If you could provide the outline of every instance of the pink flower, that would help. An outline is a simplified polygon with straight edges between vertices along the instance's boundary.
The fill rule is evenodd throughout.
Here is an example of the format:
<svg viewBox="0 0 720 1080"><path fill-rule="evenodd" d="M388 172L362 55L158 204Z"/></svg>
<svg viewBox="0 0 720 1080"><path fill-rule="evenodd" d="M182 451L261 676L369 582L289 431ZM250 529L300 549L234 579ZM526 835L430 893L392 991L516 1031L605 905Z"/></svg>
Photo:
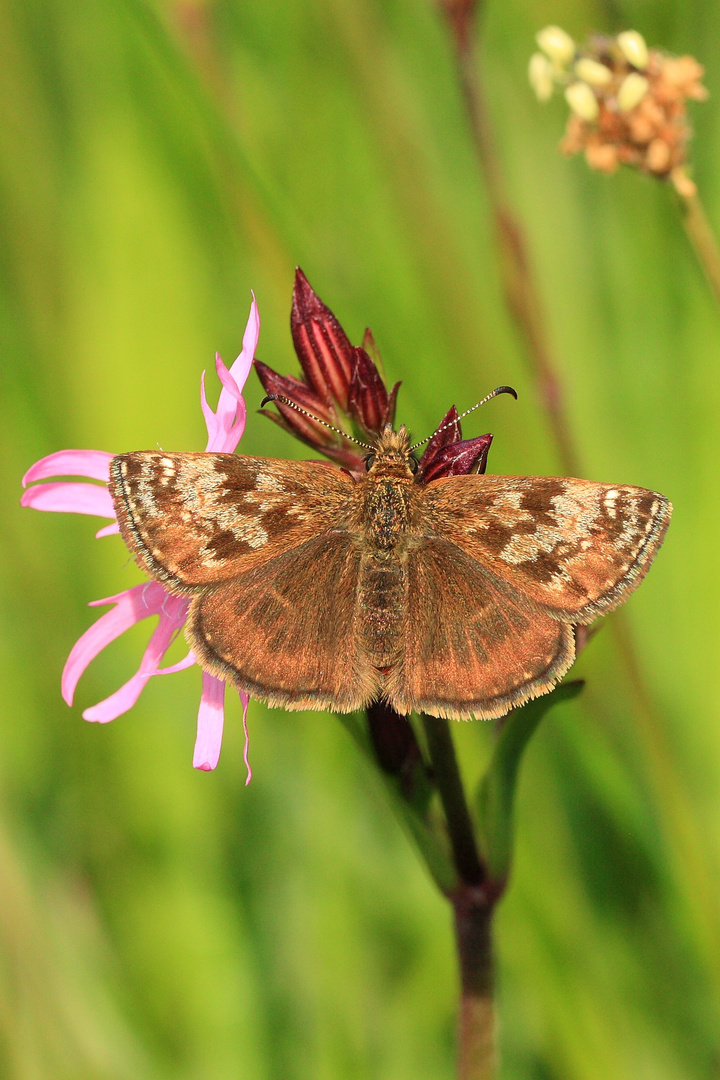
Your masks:
<svg viewBox="0 0 720 1080"><path fill-rule="evenodd" d="M197 661L192 651L175 666L163 669L159 666L167 650L184 625L189 604L188 598L173 596L158 582L148 581L108 598L91 602L91 606L115 605L86 631L71 650L62 675L62 696L71 706L77 682L91 661L112 641L137 622L152 615L160 617L135 675L111 696L84 711L84 719L106 723L132 708L151 675L170 673L193 665ZM97 531L97 538L119 532L108 487L109 467L113 454L101 451L67 450L49 455L33 465L23 478L23 485L56 476L79 476L102 484L64 481L36 484L23 493L20 504L42 510L77 512L111 519L111 523ZM204 373L201 382L201 405L208 432L206 451L234 453L246 426L246 407L241 393L252 366L259 334L259 317L254 295L240 353L230 370L216 354L216 371L222 385L216 412L206 401ZM224 718L225 682L203 672L193 767L203 770L215 769L219 758ZM246 783L252 778L247 755L247 695L241 694L245 740L245 761L248 771Z"/></svg>

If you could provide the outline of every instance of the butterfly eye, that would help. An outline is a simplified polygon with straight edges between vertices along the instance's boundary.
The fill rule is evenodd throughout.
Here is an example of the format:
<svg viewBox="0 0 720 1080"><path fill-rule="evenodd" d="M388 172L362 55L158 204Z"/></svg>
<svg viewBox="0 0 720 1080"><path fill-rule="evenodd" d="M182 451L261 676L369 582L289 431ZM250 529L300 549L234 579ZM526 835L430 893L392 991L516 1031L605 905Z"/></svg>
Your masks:
<svg viewBox="0 0 720 1080"><path fill-rule="evenodd" d="M418 461L411 453L408 457L408 466L413 474L417 473L418 467Z"/></svg>
<svg viewBox="0 0 720 1080"><path fill-rule="evenodd" d="M365 457L365 465L367 472L371 469L375 462L376 458L376 453L372 452Z"/></svg>

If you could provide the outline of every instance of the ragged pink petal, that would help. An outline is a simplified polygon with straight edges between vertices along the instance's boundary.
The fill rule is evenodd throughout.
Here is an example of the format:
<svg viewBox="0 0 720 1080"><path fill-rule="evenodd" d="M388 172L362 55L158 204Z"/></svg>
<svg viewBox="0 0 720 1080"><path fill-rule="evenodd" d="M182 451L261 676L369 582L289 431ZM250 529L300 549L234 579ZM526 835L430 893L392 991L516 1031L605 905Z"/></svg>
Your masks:
<svg viewBox="0 0 720 1080"><path fill-rule="evenodd" d="M249 761L249 736L247 722L247 713L249 701L249 696L241 691L239 695L241 700L243 711L244 751L244 762L246 766L247 773L246 777L245 786L250 784L252 777L252 770Z"/></svg>
<svg viewBox="0 0 720 1080"><path fill-rule="evenodd" d="M241 391L232 375L224 363L219 353L216 353L215 362L216 360L216 372L223 387L233 399L234 397L236 403L241 403L243 400Z"/></svg>
<svg viewBox="0 0 720 1080"><path fill-rule="evenodd" d="M216 767L220 753L224 721L225 682L203 671L202 682L202 692L197 724L197 736L194 750L193 767L205 771L211 771Z"/></svg>
<svg viewBox="0 0 720 1080"><path fill-rule="evenodd" d="M203 385L201 402L208 430L208 438L207 451L222 452L234 452L245 428L246 411L241 392L251 368L259 333L259 318L254 294L250 312L243 339L243 350L228 373L219 356L216 356L216 369L223 386L219 397L217 410L214 414L207 404Z"/></svg>
<svg viewBox="0 0 720 1080"><path fill-rule="evenodd" d="M137 622L151 615L160 614L169 594L159 583L150 582L137 585L114 596L93 602L90 606L114 605L113 609L103 615L82 635L73 648L64 667L61 684L62 695L68 706L72 703L77 682L91 661L109 644Z"/></svg>
<svg viewBox="0 0 720 1080"><path fill-rule="evenodd" d="M238 386L243 388L250 372L257 347L260 329L260 322L258 309L254 293L251 293L252 297L251 307L243 338L243 344L241 352L230 369L230 373Z"/></svg>
<svg viewBox="0 0 720 1080"><path fill-rule="evenodd" d="M24 488L28 483L54 476L81 476L106 482L109 478L109 465L113 455L107 452L90 450L63 450L49 455L39 460L27 471L22 481Z"/></svg>
<svg viewBox="0 0 720 1080"><path fill-rule="evenodd" d="M172 597L166 594L166 600L161 606L159 622L152 635L141 661L138 671L116 692L101 702L83 711L83 718L89 721L104 723L109 722L128 710L134 705L148 681L148 677L158 671L159 663L185 621L188 602L182 598Z"/></svg>
<svg viewBox="0 0 720 1080"><path fill-rule="evenodd" d="M201 375L201 409L205 420L208 433L208 447L213 440L217 431L217 422L215 414L207 400L205 388L205 377L206 373L204 370Z"/></svg>
<svg viewBox="0 0 720 1080"><path fill-rule="evenodd" d="M120 530L117 521L113 522L113 523L102 528L96 532L95 537L98 538L118 534Z"/></svg>
<svg viewBox="0 0 720 1080"><path fill-rule="evenodd" d="M116 517L111 497L107 488L94 484L59 481L46 484L38 484L24 491L21 497L21 506L32 507L39 510L73 512L111 518Z"/></svg>
<svg viewBox="0 0 720 1080"><path fill-rule="evenodd" d="M184 659L173 665L165 668L161 668L154 672L155 675L162 675L175 673L193 666L197 663L197 657L193 650L190 650Z"/></svg>
<svg viewBox="0 0 720 1080"><path fill-rule="evenodd" d="M216 354L216 371L223 388L218 406L217 414L213 416L212 433L208 424L209 436L206 451L219 452L234 452L244 430L246 421L246 407L239 387L223 362L219 354Z"/></svg>

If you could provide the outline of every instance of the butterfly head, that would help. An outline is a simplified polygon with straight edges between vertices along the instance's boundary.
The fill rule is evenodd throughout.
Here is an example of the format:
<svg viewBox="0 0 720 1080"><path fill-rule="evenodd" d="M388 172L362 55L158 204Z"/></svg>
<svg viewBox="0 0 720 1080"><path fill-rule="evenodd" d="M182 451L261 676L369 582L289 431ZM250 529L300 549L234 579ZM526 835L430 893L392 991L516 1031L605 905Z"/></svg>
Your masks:
<svg viewBox="0 0 720 1080"><path fill-rule="evenodd" d="M376 476L405 477L410 478L417 472L418 466L417 459L410 450L409 438L404 424L396 433L388 423L378 437L373 447L365 458L366 470Z"/></svg>
<svg viewBox="0 0 720 1080"><path fill-rule="evenodd" d="M451 428L457 433L454 441L459 442L460 438L459 421L496 396L507 393L517 399L517 393L511 386L499 386L479 402L459 416L455 415L446 423L437 429L433 435L411 446L406 429L403 425L397 432L393 431L391 423L387 423L371 444L361 441L346 431L313 414L285 395L273 393L266 395L261 403L261 408L270 401L279 402L339 435L348 442L357 444L368 452L364 458L366 471L375 477L402 478L409 479L418 474L419 463L414 451L427 442L433 442L447 430ZM441 448L454 439L444 439L437 445Z"/></svg>

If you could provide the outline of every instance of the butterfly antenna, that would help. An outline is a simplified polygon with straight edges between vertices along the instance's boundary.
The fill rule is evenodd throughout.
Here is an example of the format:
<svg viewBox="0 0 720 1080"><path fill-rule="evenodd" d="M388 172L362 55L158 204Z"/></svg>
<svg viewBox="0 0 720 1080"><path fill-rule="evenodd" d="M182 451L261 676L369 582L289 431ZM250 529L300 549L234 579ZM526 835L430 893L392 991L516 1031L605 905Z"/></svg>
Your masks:
<svg viewBox="0 0 720 1080"><path fill-rule="evenodd" d="M435 431L432 435L418 443L413 445L409 450L415 450L426 443L436 435L456 425L462 419L492 399L502 394L510 394L513 398L517 400L518 396L516 391L511 386L501 386L496 388L475 405L448 423L443 425Z"/></svg>
<svg viewBox="0 0 720 1080"><path fill-rule="evenodd" d="M370 451L374 450L372 446L353 437L343 430L321 419L304 409L291 399L282 395L274 394L269 394L262 401L260 407L264 407L268 403L274 401L282 403L319 424L342 436L343 438L356 444Z"/></svg>

